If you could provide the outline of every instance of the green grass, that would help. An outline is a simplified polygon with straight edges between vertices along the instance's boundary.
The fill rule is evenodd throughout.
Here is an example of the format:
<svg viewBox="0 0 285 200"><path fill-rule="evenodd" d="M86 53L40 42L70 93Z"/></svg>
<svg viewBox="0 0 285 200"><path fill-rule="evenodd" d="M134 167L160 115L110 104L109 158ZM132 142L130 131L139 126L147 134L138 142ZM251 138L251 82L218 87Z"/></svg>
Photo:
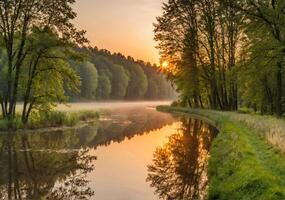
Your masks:
<svg viewBox="0 0 285 200"><path fill-rule="evenodd" d="M0 119L0 131L13 130L21 129L23 128L23 124L21 122L21 118L19 116L15 116L17 117L12 121L4 120L5 119Z"/></svg>
<svg viewBox="0 0 285 200"><path fill-rule="evenodd" d="M282 130L285 122L268 116L264 117L255 115L241 114L230 112L221 112L209 110L190 109L175 107L167 107L163 106L158 108L158 110L170 112L175 112L186 113L199 118L206 119L220 130L220 132L211 147L208 172L209 172L209 190L208 199L214 200L256 200L280 200L285 199L285 156L281 152L282 146L270 142L267 136L269 131L276 130ZM280 131L275 133L280 137L283 133Z"/></svg>
<svg viewBox="0 0 285 200"><path fill-rule="evenodd" d="M20 116L17 116L14 121L0 120L0 131L5 131L9 129L17 130L20 129L33 129L50 128L67 127L71 127L75 126L81 122L85 122L98 119L100 115L96 112L92 111L70 112L54 111L50 111L52 112L40 113L33 113L30 118L28 124L24 126L21 122L21 120Z"/></svg>

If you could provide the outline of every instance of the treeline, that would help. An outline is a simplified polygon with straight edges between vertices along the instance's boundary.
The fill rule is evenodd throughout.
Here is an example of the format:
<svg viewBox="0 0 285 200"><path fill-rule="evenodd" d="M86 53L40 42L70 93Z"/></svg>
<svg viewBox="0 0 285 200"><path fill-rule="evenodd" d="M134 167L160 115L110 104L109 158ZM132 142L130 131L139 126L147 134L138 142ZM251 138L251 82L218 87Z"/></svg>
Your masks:
<svg viewBox="0 0 285 200"><path fill-rule="evenodd" d="M274 113L278 116L283 115L284 99L284 80L285 32L285 4L283 0L241 0L237 1L225 0L169 0L163 7L163 15L157 18L155 26L155 38L159 43L162 58L172 64L166 71L169 77L176 85L181 94L180 103L187 106L225 110L236 110L240 107L247 107L263 113Z"/></svg>
<svg viewBox="0 0 285 200"><path fill-rule="evenodd" d="M119 53L112 53L106 50L100 50L96 48L85 48L83 49L79 49L80 52L88 55L87 61L80 64L74 63L72 65L74 69L81 78L81 85L79 93L73 93L69 94L72 101L87 100L96 100L100 101L105 100L150 100L173 99L175 96L175 92L170 83L166 80L165 76L158 72L158 66L138 60L138 61L131 57L126 57Z"/></svg>
<svg viewBox="0 0 285 200"><path fill-rule="evenodd" d="M170 86L156 71L152 65L139 61L135 61L131 58L126 58L119 54L111 54L106 51L100 51L96 49L82 49L78 51L78 47L87 47L89 43L84 30L77 29L73 22L77 15L73 9L74 0L60 0L44 1L28 0L22 1L16 0L0 1L0 106L1 114L0 119L11 129L16 127L20 120L22 124L27 125L31 115L46 115L58 103L70 101L69 94L72 100L106 100L110 99L123 100L150 99L158 99L170 97ZM89 61L86 62L85 53L89 54ZM77 91L81 95L76 95ZM22 103L20 107L18 102Z"/></svg>

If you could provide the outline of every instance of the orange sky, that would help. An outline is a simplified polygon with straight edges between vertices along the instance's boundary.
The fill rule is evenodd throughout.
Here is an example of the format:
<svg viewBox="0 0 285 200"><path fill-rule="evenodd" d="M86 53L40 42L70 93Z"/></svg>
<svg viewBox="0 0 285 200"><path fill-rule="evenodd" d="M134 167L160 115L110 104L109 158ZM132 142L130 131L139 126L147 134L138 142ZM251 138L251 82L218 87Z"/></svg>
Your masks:
<svg viewBox="0 0 285 200"><path fill-rule="evenodd" d="M164 0L78 0L75 6L75 10L78 14L78 17L75 22L79 28L87 30L87 36L91 42L92 46L96 46L107 49L113 52L120 52L127 56L130 55L137 59L141 59L145 61L149 61L153 63L158 63L159 59L158 50L155 49L155 43L153 40L154 35L153 32L153 22L155 22L155 18L162 13L161 7Z"/></svg>

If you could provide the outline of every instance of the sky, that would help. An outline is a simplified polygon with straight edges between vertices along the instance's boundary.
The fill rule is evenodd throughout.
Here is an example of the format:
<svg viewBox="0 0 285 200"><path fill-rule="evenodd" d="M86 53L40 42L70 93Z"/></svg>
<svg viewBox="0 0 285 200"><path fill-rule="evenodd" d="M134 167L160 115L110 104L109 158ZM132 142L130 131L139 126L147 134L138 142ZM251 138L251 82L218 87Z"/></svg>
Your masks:
<svg viewBox="0 0 285 200"><path fill-rule="evenodd" d="M157 49L155 48L156 44L154 40L153 28L153 24L156 20L156 17L162 15L162 2L165 0L78 0L74 7L74 8L78 15L75 23L79 29L83 29L87 31L87 36L91 43L91 45L106 49L112 52L120 52L127 56L131 56L135 58L159 64L159 54Z"/></svg>

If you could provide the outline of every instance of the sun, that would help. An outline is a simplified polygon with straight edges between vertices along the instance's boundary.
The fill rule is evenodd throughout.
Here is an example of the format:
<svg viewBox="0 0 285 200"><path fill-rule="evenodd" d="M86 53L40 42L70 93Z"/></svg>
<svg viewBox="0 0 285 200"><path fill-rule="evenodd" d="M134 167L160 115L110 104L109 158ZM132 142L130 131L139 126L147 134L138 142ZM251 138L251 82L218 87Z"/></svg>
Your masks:
<svg viewBox="0 0 285 200"><path fill-rule="evenodd" d="M169 67L169 63L166 61L164 61L161 66L162 66L163 69L167 69Z"/></svg>

